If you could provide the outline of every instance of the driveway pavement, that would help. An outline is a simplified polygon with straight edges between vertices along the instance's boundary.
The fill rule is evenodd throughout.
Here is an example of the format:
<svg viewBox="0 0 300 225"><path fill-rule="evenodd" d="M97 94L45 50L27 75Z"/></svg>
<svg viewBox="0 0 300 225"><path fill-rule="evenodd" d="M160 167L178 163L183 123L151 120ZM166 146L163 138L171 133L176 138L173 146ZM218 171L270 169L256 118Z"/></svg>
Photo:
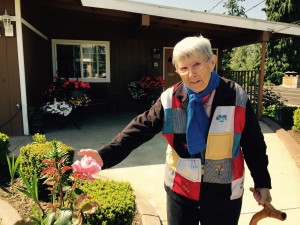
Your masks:
<svg viewBox="0 0 300 225"><path fill-rule="evenodd" d="M102 171L101 174L109 179L124 181L129 181L137 192L145 199L158 215L163 225L167 225L166 208L166 195L163 187L164 167L166 142L159 134L153 139L141 146L133 152L122 162L113 168ZM288 139L278 133L278 129L274 131L272 125L268 125L266 121L260 123L268 147L267 152L269 156L269 169L272 179L272 188L271 192L273 199L272 203L274 207L287 213L287 220L283 222L269 218L262 220L259 225L273 224L298 225L300 220L300 171L296 161L297 147L292 143L286 143ZM77 150L84 148L98 148L108 142L130 122L134 115L131 113L118 115L106 114L100 114L96 116L86 116L80 125L81 129L77 129L71 122L64 129L50 128L46 129L46 136L48 140L57 139L68 145L72 146ZM257 205L249 189L253 184L248 169L246 172L244 200L239 225L244 225L249 224L250 220L254 213L262 209L262 207ZM31 136L15 136L10 138L11 145L10 150L17 156L20 147L31 142Z"/></svg>

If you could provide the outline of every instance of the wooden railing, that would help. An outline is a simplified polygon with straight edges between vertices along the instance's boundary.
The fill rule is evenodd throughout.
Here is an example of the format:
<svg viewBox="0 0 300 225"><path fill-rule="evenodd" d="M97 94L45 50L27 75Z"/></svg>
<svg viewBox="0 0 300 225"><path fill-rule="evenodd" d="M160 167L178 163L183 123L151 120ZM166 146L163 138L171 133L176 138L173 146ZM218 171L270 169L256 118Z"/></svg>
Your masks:
<svg viewBox="0 0 300 225"><path fill-rule="evenodd" d="M234 81L244 88L243 89L247 92L247 93L251 102L255 112L257 113L258 96L259 78L260 71L223 71L220 73L219 71L220 76L221 76Z"/></svg>

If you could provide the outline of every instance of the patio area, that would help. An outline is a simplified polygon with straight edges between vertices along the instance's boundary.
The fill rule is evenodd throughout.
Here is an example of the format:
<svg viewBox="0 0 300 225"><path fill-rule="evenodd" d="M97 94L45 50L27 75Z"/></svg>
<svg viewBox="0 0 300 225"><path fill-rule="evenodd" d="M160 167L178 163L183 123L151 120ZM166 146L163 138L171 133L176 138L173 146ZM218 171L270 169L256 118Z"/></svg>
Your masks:
<svg viewBox="0 0 300 225"><path fill-rule="evenodd" d="M50 141L55 139L73 147L76 151L81 149L88 148L97 149L108 143L138 114L133 112L129 113L122 113L118 115L114 112L108 113L99 113L98 110L93 112L89 111L81 115L74 115L72 119L65 120L63 126L55 121L47 121L44 129L47 140ZM125 160L112 168L122 168L144 166L159 166L163 169L158 173L163 175L165 158L165 151L167 143L163 137L159 133L151 140L133 151ZM14 136L10 137L10 150L14 155L18 155L20 147L24 146L32 142L32 135L27 136ZM75 154L74 160L81 158ZM163 178L162 180L162 189L163 187Z"/></svg>

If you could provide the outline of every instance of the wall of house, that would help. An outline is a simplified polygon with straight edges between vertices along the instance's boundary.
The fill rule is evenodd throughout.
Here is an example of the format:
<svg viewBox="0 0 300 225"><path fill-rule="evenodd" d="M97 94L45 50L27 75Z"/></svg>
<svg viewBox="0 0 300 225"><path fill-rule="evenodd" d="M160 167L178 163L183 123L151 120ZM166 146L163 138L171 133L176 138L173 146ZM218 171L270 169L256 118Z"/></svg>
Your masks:
<svg viewBox="0 0 300 225"><path fill-rule="evenodd" d="M37 107L41 105L42 98L41 94L42 94L44 88L51 83L52 79L52 70L51 47L51 43L49 39L47 40L36 33L27 27L23 25L23 35L24 55L25 73L26 81L26 85L27 101L28 107Z"/></svg>
<svg viewBox="0 0 300 225"><path fill-rule="evenodd" d="M0 21L1 36L0 39L0 132L6 133L8 136L15 135L23 135L23 124L21 110L15 106L22 103L21 102L20 86L19 73L17 51L16 28L15 22L13 22L14 30L14 37L4 37L4 29L2 21ZM15 11L14 0L2 0L0 3L0 15L3 15L6 9L8 14L11 16L15 16Z"/></svg>
<svg viewBox="0 0 300 225"><path fill-rule="evenodd" d="M36 35L24 28L24 44L26 76L28 100L28 104L34 104L38 102L40 86L44 84L38 82L51 82L52 76L52 71L51 58L51 45L49 44L51 39L99 40L110 42L111 83L91 83L94 94L99 96L104 95L119 95L120 99L120 111L130 111L138 107L137 103L131 99L126 86L132 81L140 78L142 74L152 75L150 74L162 75L162 54L158 64L159 68L153 68L153 49L158 48L162 51L163 47L171 47L185 35L170 31L166 35L164 30L156 29L152 28L151 26L142 33L134 37L132 35L132 24L109 21L97 18L93 20L84 17L79 14L71 14L67 12L60 14L51 15L29 5L23 5L22 17L38 30L42 32L49 38L49 42L46 41ZM43 70L37 69L41 67ZM39 79L43 76L43 80Z"/></svg>
<svg viewBox="0 0 300 225"><path fill-rule="evenodd" d="M120 111L131 111L137 109L139 104L131 98L127 89L128 84L134 80L138 80L143 74L152 75L163 75L163 56L162 58L163 47L171 47L185 35L170 31L167 32L161 29L154 29L151 26L142 33L134 37L131 36L132 29L130 24L126 24L103 21L91 21L85 20L79 17L70 17L70 16L61 21L59 17L54 18L56 24L52 28L50 36L56 39L96 40L106 41L110 41L110 54L111 76L111 83L94 83L90 85L97 91L99 96L104 92L108 91L110 95L119 95L120 99ZM153 49L158 47L161 51L161 57L158 63L158 68L154 68Z"/></svg>

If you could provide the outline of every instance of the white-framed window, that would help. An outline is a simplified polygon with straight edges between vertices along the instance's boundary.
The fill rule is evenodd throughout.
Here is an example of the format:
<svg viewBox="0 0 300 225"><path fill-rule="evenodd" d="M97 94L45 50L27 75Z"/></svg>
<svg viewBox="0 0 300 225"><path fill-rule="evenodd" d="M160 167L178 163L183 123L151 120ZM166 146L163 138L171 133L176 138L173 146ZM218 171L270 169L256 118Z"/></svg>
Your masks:
<svg viewBox="0 0 300 225"><path fill-rule="evenodd" d="M77 79L88 82L110 82L110 46L108 41L97 41L77 40L73 40L53 39L52 42L53 73L53 74L57 74L59 78Z"/></svg>

